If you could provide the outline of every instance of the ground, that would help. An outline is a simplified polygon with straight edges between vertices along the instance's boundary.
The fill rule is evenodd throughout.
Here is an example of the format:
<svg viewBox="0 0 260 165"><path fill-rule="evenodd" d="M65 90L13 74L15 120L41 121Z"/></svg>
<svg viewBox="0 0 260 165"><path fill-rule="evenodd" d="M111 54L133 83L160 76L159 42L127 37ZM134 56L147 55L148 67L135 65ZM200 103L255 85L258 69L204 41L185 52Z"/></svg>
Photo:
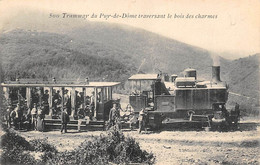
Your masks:
<svg viewBox="0 0 260 165"><path fill-rule="evenodd" d="M253 123L249 130L248 127L241 128L241 131L227 132L221 132L189 131L180 131L176 130L156 132L144 132L138 135L137 131L133 131L125 130L123 131L126 136L132 136L140 143L141 147L149 152L153 152L156 157L156 164L161 164L165 165L170 164L259 164L260 142L259 136L260 130L259 124ZM59 151L71 150L77 146L86 139L90 140L105 132L100 131L82 132L79 133L70 129L68 134L62 134L58 131L42 132L33 131L25 132L20 132L18 133L28 140L39 138L46 138L51 143L57 147Z"/></svg>
<svg viewBox="0 0 260 165"><path fill-rule="evenodd" d="M245 118L241 120L240 126L240 130L236 131L222 132L212 131L206 132L202 130L198 131L182 129L184 130L173 129L169 131L163 130L159 132L143 132L142 134L138 134L136 130L135 131L123 130L123 133L127 136L131 136L135 138L137 142L139 142L142 149L152 152L156 157L156 164L160 165L177 164L259 164L260 142L260 129L259 118L255 118L254 120ZM101 135L105 131L97 131L81 132L79 133L74 130L69 130L68 134L61 134L60 131L38 132L39 131L17 132L28 140L45 138L52 144L56 146L59 151L70 150L81 144L84 140L90 140ZM123 110L127 105L127 97L122 97L122 95L116 95L116 98L121 98L121 103Z"/></svg>

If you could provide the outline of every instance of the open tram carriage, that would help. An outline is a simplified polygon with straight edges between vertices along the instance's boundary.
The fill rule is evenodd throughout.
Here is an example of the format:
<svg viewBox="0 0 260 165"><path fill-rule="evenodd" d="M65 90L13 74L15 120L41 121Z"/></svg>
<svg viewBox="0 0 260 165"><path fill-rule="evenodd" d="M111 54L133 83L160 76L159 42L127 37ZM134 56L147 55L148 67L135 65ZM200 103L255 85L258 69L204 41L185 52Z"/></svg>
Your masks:
<svg viewBox="0 0 260 165"><path fill-rule="evenodd" d="M193 126L198 125L207 129L214 127L225 127L236 126L239 119L239 114L232 112L228 112L225 106L228 99L228 85L220 80L220 66L212 66L212 79L209 81L201 81L197 80L197 74L195 69L188 68L184 72L184 77L179 77L175 74L170 76L166 74L138 74L131 76L128 80L130 81L133 91L129 97L129 102L136 114L136 116L142 108L147 110L147 125L154 129L158 129L162 126L175 126L186 123L190 123Z"/></svg>
<svg viewBox="0 0 260 165"><path fill-rule="evenodd" d="M78 127L78 120L82 119L81 129L90 129L91 126L95 130L99 128L103 130L104 125L108 118L110 110L114 103L119 104L119 100L113 100L113 88L119 85L119 82L89 82L88 78L82 81L59 81L54 78L50 81L46 80L26 79L18 79L15 81L6 81L1 84L8 104L14 109L19 103L23 116L26 116L35 105L44 112L45 129L60 129L60 119L61 111L66 108L70 117L70 121L67 128Z"/></svg>

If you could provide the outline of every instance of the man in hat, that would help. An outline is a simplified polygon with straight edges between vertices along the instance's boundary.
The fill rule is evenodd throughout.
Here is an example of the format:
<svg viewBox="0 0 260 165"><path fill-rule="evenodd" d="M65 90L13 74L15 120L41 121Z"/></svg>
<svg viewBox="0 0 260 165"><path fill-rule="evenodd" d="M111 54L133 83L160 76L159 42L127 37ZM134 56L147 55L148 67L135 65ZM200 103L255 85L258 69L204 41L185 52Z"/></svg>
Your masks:
<svg viewBox="0 0 260 165"><path fill-rule="evenodd" d="M90 114L92 120L95 112L95 92L93 91L91 96L90 97L90 110L91 116Z"/></svg>
<svg viewBox="0 0 260 165"><path fill-rule="evenodd" d="M235 107L235 111L238 117L239 115L240 117L240 112L239 105L236 101Z"/></svg>
<svg viewBox="0 0 260 165"><path fill-rule="evenodd" d="M32 129L35 130L36 130L37 124L37 106L35 102L31 111L31 115L32 125Z"/></svg>
<svg viewBox="0 0 260 165"><path fill-rule="evenodd" d="M235 115L234 113L235 117L235 120L234 121L235 125L239 126L237 125L240 120L240 113L239 104L236 102L234 111Z"/></svg>
<svg viewBox="0 0 260 165"><path fill-rule="evenodd" d="M119 121L120 113L117 107L117 104L114 103L113 106L110 111L109 116L109 123L110 127L116 125L120 124L118 123Z"/></svg>
<svg viewBox="0 0 260 165"><path fill-rule="evenodd" d="M53 97L53 103L56 99L57 100L57 104L61 104L61 99L62 99L60 94L60 90L57 90L57 93L54 89L53 92L54 92Z"/></svg>
<svg viewBox="0 0 260 165"><path fill-rule="evenodd" d="M44 114L48 114L49 112L48 113L49 109L49 93L48 95L49 91L47 90L46 89L44 95L43 93L42 102L44 107L43 111L44 109Z"/></svg>
<svg viewBox="0 0 260 165"><path fill-rule="evenodd" d="M85 117L85 112L83 106L80 106L78 110L78 132L80 132L81 124Z"/></svg>
<svg viewBox="0 0 260 165"><path fill-rule="evenodd" d="M63 129L66 134L67 132L67 124L69 121L69 116L67 112L67 108L64 108L64 109L61 114L61 133L63 133Z"/></svg>
<svg viewBox="0 0 260 165"><path fill-rule="evenodd" d="M6 112L6 119L7 127L10 128L11 126L11 116L12 108L11 110L12 106L10 105L9 104Z"/></svg>
<svg viewBox="0 0 260 165"><path fill-rule="evenodd" d="M65 89L63 98L64 102L64 106L67 107L69 99L68 91L69 90Z"/></svg>
<svg viewBox="0 0 260 165"><path fill-rule="evenodd" d="M43 112L44 106L42 106L38 108L37 115L37 130L43 132L44 130L44 120L45 114Z"/></svg>
<svg viewBox="0 0 260 165"><path fill-rule="evenodd" d="M42 97L42 99L44 103L48 103L49 95L48 93L50 92L47 90L45 90L45 92Z"/></svg>
<svg viewBox="0 0 260 165"><path fill-rule="evenodd" d="M143 107L139 113L138 122L139 120L139 130L138 128L139 135L143 129L144 128L146 132L145 119L146 121L146 112L144 108Z"/></svg>
<svg viewBox="0 0 260 165"><path fill-rule="evenodd" d="M16 129L19 128L17 129L21 129L21 116L22 118L21 114L22 116L20 104L18 103L17 102L17 106L14 110L15 115L14 118L14 124Z"/></svg>

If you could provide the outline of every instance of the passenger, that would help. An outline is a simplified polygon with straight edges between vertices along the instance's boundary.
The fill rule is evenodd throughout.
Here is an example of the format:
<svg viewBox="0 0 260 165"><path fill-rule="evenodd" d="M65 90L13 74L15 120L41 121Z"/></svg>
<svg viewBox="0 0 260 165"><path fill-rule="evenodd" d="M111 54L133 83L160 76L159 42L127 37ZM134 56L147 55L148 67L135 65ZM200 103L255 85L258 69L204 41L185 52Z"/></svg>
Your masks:
<svg viewBox="0 0 260 165"><path fill-rule="evenodd" d="M69 97L68 91L66 88L64 92L64 98L63 96L64 103L63 103L65 108L67 108L67 111L70 116L71 113L71 106L70 101L71 103L70 99L70 95Z"/></svg>
<svg viewBox="0 0 260 165"><path fill-rule="evenodd" d="M83 120L85 117L85 113L83 108L82 105L79 109L78 114L78 132L80 132L80 130L81 124Z"/></svg>
<svg viewBox="0 0 260 165"><path fill-rule="evenodd" d="M36 130L37 126L37 107L35 102L31 111L31 117L32 129L35 130Z"/></svg>
<svg viewBox="0 0 260 165"><path fill-rule="evenodd" d="M53 107L53 114L56 116L60 114L61 113L61 109L62 105L57 103L60 102L56 99L54 102Z"/></svg>
<svg viewBox="0 0 260 165"><path fill-rule="evenodd" d="M97 102L101 102L101 95L102 97L101 92L98 92L97 98Z"/></svg>
<svg viewBox="0 0 260 165"><path fill-rule="evenodd" d="M139 124L139 128L138 133L140 134L144 127L146 133L146 124L145 126L146 118L146 113L143 107L139 113L139 118L138 116Z"/></svg>
<svg viewBox="0 0 260 165"><path fill-rule="evenodd" d="M76 91L76 96L75 94L76 98L76 105L75 109L76 107L76 111L77 113L80 106L83 102L82 103L82 99L78 91Z"/></svg>
<svg viewBox="0 0 260 165"><path fill-rule="evenodd" d="M221 125L221 130L227 130L228 128L228 126L230 122L230 117L228 112L224 105L222 105L221 110L222 114L224 118L225 119Z"/></svg>
<svg viewBox="0 0 260 165"><path fill-rule="evenodd" d="M53 103L53 113L52 111L53 115L56 115L58 110L58 100L56 98Z"/></svg>
<svg viewBox="0 0 260 165"><path fill-rule="evenodd" d="M119 121L120 113L117 107L117 104L113 104L113 106L110 111L109 116L109 125L108 129L111 127L116 125L118 128L119 130Z"/></svg>
<svg viewBox="0 0 260 165"><path fill-rule="evenodd" d="M42 99L44 103L48 103L49 96L48 92L50 91L46 90L45 91L45 92L42 97Z"/></svg>
<svg viewBox="0 0 260 165"><path fill-rule="evenodd" d="M95 95L93 91L92 94L90 97L90 115L92 121L94 116L95 110Z"/></svg>
<svg viewBox="0 0 260 165"><path fill-rule="evenodd" d="M82 105L83 107L84 99L84 92L81 92L79 93L80 97L80 107Z"/></svg>
<svg viewBox="0 0 260 165"><path fill-rule="evenodd" d="M43 132L44 130L44 120L45 114L44 116L43 109L45 107L41 106L43 107L39 107L37 113L37 130Z"/></svg>
<svg viewBox="0 0 260 165"><path fill-rule="evenodd" d="M53 90L54 92L53 97L53 101L54 103L56 99L57 100L56 104L58 105L61 104L61 98L62 100L59 89L56 93L55 90Z"/></svg>
<svg viewBox="0 0 260 165"><path fill-rule="evenodd" d="M95 95L93 91L92 94L90 97L90 105L93 104L94 104L95 100L95 96L93 95Z"/></svg>
<svg viewBox="0 0 260 165"><path fill-rule="evenodd" d="M57 94L55 89L53 89L52 94L52 103L54 104L55 99L58 99L56 98L57 96L56 97Z"/></svg>
<svg viewBox="0 0 260 165"><path fill-rule="evenodd" d="M28 131L30 127L29 123L30 125L30 116L28 114L24 114L23 116L22 114L21 121L21 127L27 131Z"/></svg>
<svg viewBox="0 0 260 165"><path fill-rule="evenodd" d="M14 123L15 129L19 129L20 131L21 127L21 120L22 114L20 104L18 103L16 108L14 110L14 115L15 113L14 118Z"/></svg>
<svg viewBox="0 0 260 165"><path fill-rule="evenodd" d="M11 110L12 106L10 104L7 109L5 117L6 117L6 123L8 128L12 127L11 126L11 116L12 108Z"/></svg>
<svg viewBox="0 0 260 165"><path fill-rule="evenodd" d="M64 100L63 98L64 102L64 106L67 107L68 105L69 97L67 88L64 92L64 98L63 96Z"/></svg>
<svg viewBox="0 0 260 165"><path fill-rule="evenodd" d="M240 116L240 112L239 105L237 102L235 105L235 112L238 117Z"/></svg>
<svg viewBox="0 0 260 165"><path fill-rule="evenodd" d="M228 119L229 115L228 111L227 110L224 105L222 105L221 110L224 118L227 119Z"/></svg>
<svg viewBox="0 0 260 165"><path fill-rule="evenodd" d="M25 126L25 127L27 131L31 129L32 121L32 119L30 109L27 109L27 114L25 114L25 124L24 122Z"/></svg>
<svg viewBox="0 0 260 165"><path fill-rule="evenodd" d="M238 126L238 122L240 121L240 113L239 104L237 103L235 104L234 115L233 119L235 126L239 127Z"/></svg>
<svg viewBox="0 0 260 165"><path fill-rule="evenodd" d="M131 112L129 118L129 126L131 130L131 132L134 128L133 127L134 125L137 121L137 119L134 113L135 112Z"/></svg>
<svg viewBox="0 0 260 165"><path fill-rule="evenodd" d="M39 97L38 90L35 88L33 88L32 93L32 103L36 103L36 105L39 101Z"/></svg>
<svg viewBox="0 0 260 165"><path fill-rule="evenodd" d="M66 134L67 132L67 124L69 121L69 116L67 112L67 109L66 108L62 111L61 116L61 133L63 133L63 129Z"/></svg>
<svg viewBox="0 0 260 165"><path fill-rule="evenodd" d="M45 89L45 93L43 95L42 99L42 103L44 107L44 114L48 114L49 112L49 96L48 92L50 91L46 90Z"/></svg>

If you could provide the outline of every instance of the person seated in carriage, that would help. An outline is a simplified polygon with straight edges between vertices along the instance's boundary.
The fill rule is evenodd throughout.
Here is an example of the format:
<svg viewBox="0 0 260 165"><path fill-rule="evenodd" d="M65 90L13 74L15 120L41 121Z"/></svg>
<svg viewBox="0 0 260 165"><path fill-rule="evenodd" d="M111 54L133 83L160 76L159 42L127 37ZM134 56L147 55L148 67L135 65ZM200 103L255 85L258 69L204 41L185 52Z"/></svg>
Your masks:
<svg viewBox="0 0 260 165"><path fill-rule="evenodd" d="M44 114L48 114L49 112L49 91L47 90L45 90L45 92L42 97L42 104L44 107L43 112L44 110Z"/></svg>
<svg viewBox="0 0 260 165"><path fill-rule="evenodd" d="M86 119L86 112L83 106L83 104L79 107L77 115L78 117L78 132L80 132L80 130L81 124L84 119Z"/></svg>

